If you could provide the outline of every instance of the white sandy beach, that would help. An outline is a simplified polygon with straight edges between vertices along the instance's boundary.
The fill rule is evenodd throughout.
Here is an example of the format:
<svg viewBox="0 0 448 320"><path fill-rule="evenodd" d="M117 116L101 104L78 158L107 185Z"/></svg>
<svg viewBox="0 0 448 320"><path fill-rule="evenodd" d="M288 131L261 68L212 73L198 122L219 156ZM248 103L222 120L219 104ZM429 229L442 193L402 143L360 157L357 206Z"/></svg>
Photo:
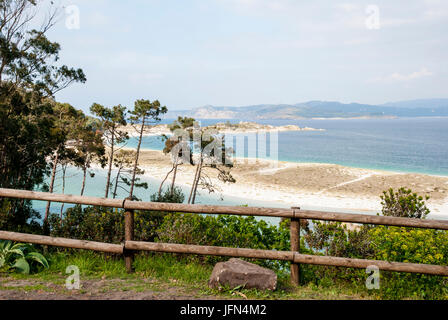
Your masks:
<svg viewBox="0 0 448 320"><path fill-rule="evenodd" d="M431 211L430 218L448 218L448 177L353 168L330 164L278 162L276 166L271 160L236 159L234 167L231 171L237 182L232 184L219 182L214 171L207 168L204 172L219 186L221 195L272 203L272 206L299 206L305 209L321 208L323 210L351 211L371 213L381 211L381 191L391 188L407 187L421 195L428 195L432 198L427 202ZM162 180L171 167L169 156L165 155L160 151L151 150L142 150L139 163L148 177ZM190 165L181 165L178 170L176 184L191 187L194 174L194 167Z"/></svg>

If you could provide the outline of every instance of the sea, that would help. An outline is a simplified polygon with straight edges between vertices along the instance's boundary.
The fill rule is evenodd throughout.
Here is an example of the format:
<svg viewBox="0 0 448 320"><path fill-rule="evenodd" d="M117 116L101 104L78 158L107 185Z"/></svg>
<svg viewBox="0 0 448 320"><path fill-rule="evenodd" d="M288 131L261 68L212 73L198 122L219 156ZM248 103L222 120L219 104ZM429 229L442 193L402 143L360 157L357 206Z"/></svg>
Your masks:
<svg viewBox="0 0 448 320"><path fill-rule="evenodd" d="M295 120L255 120L259 123L278 126L285 125L295 125L320 129L324 131L286 131L278 133L275 157L280 161L307 163L328 163L360 168L386 170L400 172L419 173L442 176L448 176L448 118L444 117L436 118L428 118L362 119L317 119ZM197 202L204 204L235 205L265 206L288 207L284 204L211 194L201 191ZM85 195L103 197L106 174L104 170L95 169L93 178L88 178ZM65 194L79 194L82 178L82 172L73 168L68 168L66 176ZM162 150L164 143L159 136L144 136L142 143L142 149ZM142 199L149 199L150 194L155 193L161 181L149 178L145 178L149 185L149 190L138 189L135 194ZM220 122L237 123L241 121L254 121L250 119L205 119L200 121L202 127ZM245 147L238 152L237 157L253 155L250 144L246 143ZM58 171L55 188L55 192L62 192L62 180ZM43 212L46 204L42 202L36 201L32 204L38 211ZM131 138L125 146L133 148L137 147L137 138ZM61 205L52 203L51 212L60 212ZM258 157L272 158L272 154L261 155L256 151ZM119 191L118 198L127 197L124 191ZM165 119L160 123L171 123L174 119Z"/></svg>

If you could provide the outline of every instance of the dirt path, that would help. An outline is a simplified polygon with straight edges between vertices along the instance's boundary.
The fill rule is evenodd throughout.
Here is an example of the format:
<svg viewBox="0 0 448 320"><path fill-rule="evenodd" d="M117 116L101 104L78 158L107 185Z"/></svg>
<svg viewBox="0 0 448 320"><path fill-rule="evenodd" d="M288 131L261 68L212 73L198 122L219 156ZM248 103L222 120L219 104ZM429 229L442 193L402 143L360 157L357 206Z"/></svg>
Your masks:
<svg viewBox="0 0 448 320"><path fill-rule="evenodd" d="M148 278L139 280L131 279L100 279L82 280L80 290L70 290L66 289L62 278L50 281L39 279L17 279L7 276L0 276L0 300L180 300L223 299L223 297L219 297L200 292L200 290L195 288L163 282Z"/></svg>

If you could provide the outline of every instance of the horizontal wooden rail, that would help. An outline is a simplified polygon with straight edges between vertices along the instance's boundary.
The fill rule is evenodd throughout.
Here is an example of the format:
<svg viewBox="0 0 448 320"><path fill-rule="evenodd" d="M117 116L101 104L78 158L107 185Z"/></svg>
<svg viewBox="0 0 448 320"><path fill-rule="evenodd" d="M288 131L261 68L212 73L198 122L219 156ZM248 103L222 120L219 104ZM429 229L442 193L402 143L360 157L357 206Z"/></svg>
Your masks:
<svg viewBox="0 0 448 320"><path fill-rule="evenodd" d="M183 244L163 243L132 241L125 241L125 245L126 249L135 250L151 251L160 252L181 253L222 256L243 257L261 259L282 260L293 261L294 257L294 252L288 251L263 250L257 249L221 247L211 246L189 245Z"/></svg>
<svg viewBox="0 0 448 320"><path fill-rule="evenodd" d="M448 220L421 219L381 216L362 214L320 211L302 210L298 209L294 210L279 208L253 207L229 206L199 205L150 202L131 201L124 199L109 199L93 197L79 196L20 190L0 188L0 197L7 198L15 198L80 204L89 205L94 205L132 210L143 210L208 214L224 214L250 216L258 216L322 220L327 221L335 221L367 224L424 228L448 230Z"/></svg>
<svg viewBox="0 0 448 320"><path fill-rule="evenodd" d="M345 258L328 256L306 255L291 251L262 250L254 249L207 246L149 242L131 241L125 241L125 248L131 250L138 250L162 252L175 253L183 253L204 255L225 256L253 258L259 259L284 260L297 263L343 267L360 268L364 269L375 264L380 270L412 273L423 273L427 274L448 276L448 267L444 266L423 264L407 263L392 262L376 260Z"/></svg>
<svg viewBox="0 0 448 320"><path fill-rule="evenodd" d="M381 216L362 214L358 214L334 212L299 210L295 210L295 216L304 219L312 219L328 221L332 221L347 222L365 224L383 225L407 227L424 228L433 229L448 230L448 221L446 220L421 219L413 218Z"/></svg>
<svg viewBox="0 0 448 320"><path fill-rule="evenodd" d="M260 259L290 261L294 263L357 268L366 268L373 265L377 266L380 270L412 273L420 273L445 276L448 276L448 267L444 266L423 264L391 262L379 260L356 259L326 256L306 255L291 251L283 251L225 247L161 243L134 241L125 241L122 245L88 241L28 234L13 232L0 231L0 239L61 247L91 250L118 254L122 254L126 250L130 251L134 250L173 253L179 253L220 256L242 257Z"/></svg>
<svg viewBox="0 0 448 320"><path fill-rule="evenodd" d="M118 208L122 208L124 200L120 199L109 199L96 197L82 196L78 196L72 195L51 193L45 192L41 192L22 190L0 188L0 197L7 198L15 198L33 200L49 201L56 202L77 204L101 206Z"/></svg>
<svg viewBox="0 0 448 320"><path fill-rule="evenodd" d="M435 275L448 276L448 267L444 266L424 264L410 263L392 262L380 260L372 260L326 256L322 256L299 254L294 255L294 262L298 263L329 266L345 267L365 269L370 266L375 265L381 270L411 273L418 273Z"/></svg>
<svg viewBox="0 0 448 320"><path fill-rule="evenodd" d="M156 211L181 212L189 213L212 214L228 214L233 215L258 216L292 218L294 213L289 209L276 208L258 207L225 206L190 204L163 203L155 202L127 201L123 204L125 209L147 210Z"/></svg>
<svg viewBox="0 0 448 320"><path fill-rule="evenodd" d="M104 252L110 253L123 254L123 245L114 244L90 241L63 238L46 236L3 231L0 231L0 239L7 240L45 245L69 248L82 249Z"/></svg>
<svg viewBox="0 0 448 320"><path fill-rule="evenodd" d="M448 266L392 262L377 260L359 259L299 254L298 238L294 237L296 244L292 244L291 251L281 251L192 245L133 241L133 210L143 210L208 214L224 214L250 216L262 216L287 218L299 225L300 219L310 219L381 225L448 230L448 221L444 220L418 219L346 213L305 210L298 208L287 209L275 208L227 206L198 205L146 202L78 196L0 188L0 198L15 198L101 206L125 209L126 238L124 244L120 245L97 242L0 231L0 239L71 248L84 249L121 254L125 254L128 272L132 270L132 251L138 250L163 252L242 257L250 258L291 261L292 265L307 264L357 268L366 268L373 265L377 266L380 270L414 273L419 273L448 276ZM299 228L291 225L291 233L299 233ZM298 282L298 271L295 277Z"/></svg>

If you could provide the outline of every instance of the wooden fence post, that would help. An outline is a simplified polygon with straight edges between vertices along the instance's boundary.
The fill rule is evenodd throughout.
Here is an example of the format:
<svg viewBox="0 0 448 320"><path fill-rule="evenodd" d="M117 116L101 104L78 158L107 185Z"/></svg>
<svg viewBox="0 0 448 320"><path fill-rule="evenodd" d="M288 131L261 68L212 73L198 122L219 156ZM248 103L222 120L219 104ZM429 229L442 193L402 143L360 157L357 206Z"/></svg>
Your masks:
<svg viewBox="0 0 448 320"><path fill-rule="evenodd" d="M299 253L300 247L300 219L295 218L291 218L290 227L290 237L291 251L298 253ZM299 264L291 262L290 270L291 276L291 282L295 285L299 285L300 283L299 279L300 275L300 271ZM300 208L298 207L292 207L293 212L296 210L300 210Z"/></svg>
<svg viewBox="0 0 448 320"><path fill-rule="evenodd" d="M126 210L125 213L125 241L130 241L134 240L134 210ZM123 249L125 260L126 270L129 274L133 272L133 268L132 266L134 258L134 252L125 248Z"/></svg>

